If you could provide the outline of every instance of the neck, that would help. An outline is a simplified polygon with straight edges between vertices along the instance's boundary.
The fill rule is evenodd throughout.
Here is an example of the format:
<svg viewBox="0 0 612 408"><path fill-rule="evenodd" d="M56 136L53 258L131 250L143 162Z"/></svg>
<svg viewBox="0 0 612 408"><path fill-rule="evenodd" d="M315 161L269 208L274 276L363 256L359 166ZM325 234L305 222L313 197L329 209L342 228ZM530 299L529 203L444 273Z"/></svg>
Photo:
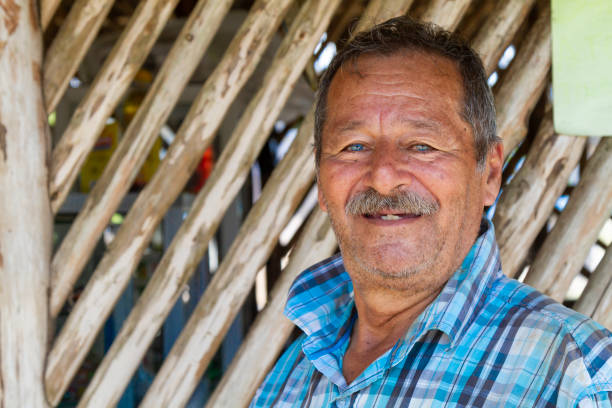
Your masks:
<svg viewBox="0 0 612 408"><path fill-rule="evenodd" d="M372 289L366 290L355 287L355 303L358 315L353 338L357 346L364 347L382 345L391 347L397 340L403 336L414 321L435 298L440 292L442 287L423 292L407 294L387 289Z"/></svg>
<svg viewBox="0 0 612 408"><path fill-rule="evenodd" d="M351 382L369 365L381 355L391 348L406 332L421 312L430 304L440 292L443 287L435 288L430 291L406 294L402 292L384 288L370 289L361 288L358 283L354 283L355 287L355 305L357 309L358 317L352 332L350 343L343 362L343 373L347 382Z"/></svg>

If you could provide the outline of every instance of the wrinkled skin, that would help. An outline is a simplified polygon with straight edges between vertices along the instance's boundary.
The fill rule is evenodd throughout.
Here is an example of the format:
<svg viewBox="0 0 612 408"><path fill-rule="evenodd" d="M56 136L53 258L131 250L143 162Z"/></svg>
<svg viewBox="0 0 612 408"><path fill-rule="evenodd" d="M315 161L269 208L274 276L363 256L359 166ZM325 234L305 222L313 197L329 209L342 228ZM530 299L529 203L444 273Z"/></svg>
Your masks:
<svg viewBox="0 0 612 408"><path fill-rule="evenodd" d="M321 159L318 177L320 207L328 213L339 242L346 267L356 287L363 289L386 288L414 295L430 295L441 288L460 264L477 237L483 206L493 204L499 188L503 149L499 145L490 151L484 171L478 170L472 128L461 116L463 95L462 80L455 63L445 58L421 53L403 53L387 56L361 56L355 64L345 64L334 77L328 95L328 111L322 135ZM345 207L350 198L370 188L385 196L397 191L411 191L439 205L439 210L432 215L396 214L401 219L383 219L384 212L367 216L346 215Z"/></svg>

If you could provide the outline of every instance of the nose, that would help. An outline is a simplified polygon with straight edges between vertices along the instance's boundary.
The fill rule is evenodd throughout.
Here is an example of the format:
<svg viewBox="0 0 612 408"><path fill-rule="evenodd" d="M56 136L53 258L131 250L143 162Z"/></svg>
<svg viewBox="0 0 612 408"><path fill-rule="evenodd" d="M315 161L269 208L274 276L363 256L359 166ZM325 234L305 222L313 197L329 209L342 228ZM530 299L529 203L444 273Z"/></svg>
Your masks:
<svg viewBox="0 0 612 408"><path fill-rule="evenodd" d="M411 174L407 168L407 164L403 163L396 150L392 148L378 148L372 153L370 163L367 180L368 186L376 190L381 194L388 195L394 190L409 186L411 182Z"/></svg>

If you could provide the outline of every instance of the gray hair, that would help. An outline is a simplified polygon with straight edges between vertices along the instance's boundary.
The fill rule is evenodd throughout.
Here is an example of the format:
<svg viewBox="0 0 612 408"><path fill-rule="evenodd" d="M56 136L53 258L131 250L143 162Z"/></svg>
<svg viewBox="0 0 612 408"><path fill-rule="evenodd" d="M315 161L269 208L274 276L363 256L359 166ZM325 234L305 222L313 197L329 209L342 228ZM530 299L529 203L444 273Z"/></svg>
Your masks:
<svg viewBox="0 0 612 408"><path fill-rule="evenodd" d="M315 125L315 157L317 170L320 164L321 150L321 139L327 111L327 98L332 79L340 68L347 62L355 63L359 56L368 54L388 56L404 51L418 51L445 57L457 63L463 82L463 118L471 125L474 136L476 157L478 168L483 170L489 150L501 140L497 135L495 108L493 98L482 62L474 50L460 37L433 24L417 22L408 17L397 17L377 25L369 31L359 33L338 52L321 78L316 98Z"/></svg>

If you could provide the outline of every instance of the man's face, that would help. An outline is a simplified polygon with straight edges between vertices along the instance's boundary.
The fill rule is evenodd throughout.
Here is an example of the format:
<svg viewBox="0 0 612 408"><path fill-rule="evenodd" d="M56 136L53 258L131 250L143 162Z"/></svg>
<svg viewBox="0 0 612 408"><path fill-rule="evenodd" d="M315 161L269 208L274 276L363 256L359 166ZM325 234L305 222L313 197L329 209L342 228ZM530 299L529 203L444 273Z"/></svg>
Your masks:
<svg viewBox="0 0 612 408"><path fill-rule="evenodd" d="M355 66L348 62L335 76L329 89L327 115L322 135L321 156L318 181L320 207L328 213L339 242L347 270L357 285L376 285L403 290L421 290L432 286L441 287L467 254L478 233L483 206L492 204L498 192L502 154L501 146L489 153L485 171L478 170L471 126L461 117L463 92L461 76L453 62L444 58L420 53L399 53L391 56L361 56ZM403 192L430 206L431 215L418 214L381 209L371 214L351 214L346 211L347 204L357 196L368 191L387 196Z"/></svg>

